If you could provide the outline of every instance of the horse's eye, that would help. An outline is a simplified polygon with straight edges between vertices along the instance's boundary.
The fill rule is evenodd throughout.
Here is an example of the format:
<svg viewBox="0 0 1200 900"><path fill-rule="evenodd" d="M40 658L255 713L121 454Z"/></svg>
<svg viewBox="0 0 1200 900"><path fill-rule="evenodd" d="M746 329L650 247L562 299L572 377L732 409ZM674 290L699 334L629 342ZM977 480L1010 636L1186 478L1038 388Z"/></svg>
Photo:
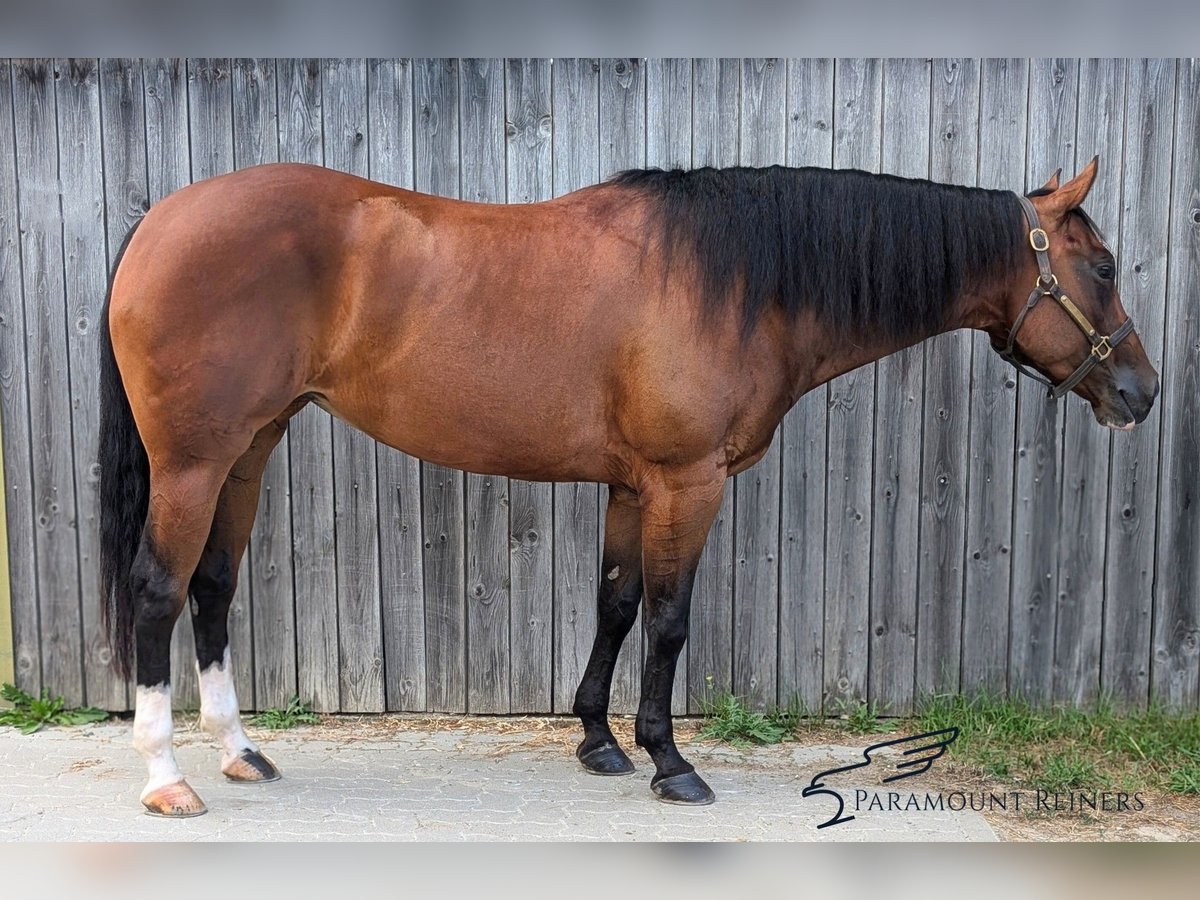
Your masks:
<svg viewBox="0 0 1200 900"><path fill-rule="evenodd" d="M1103 263L1096 268L1096 273L1099 278L1106 281L1112 281L1115 277L1115 269L1113 265L1107 263Z"/></svg>

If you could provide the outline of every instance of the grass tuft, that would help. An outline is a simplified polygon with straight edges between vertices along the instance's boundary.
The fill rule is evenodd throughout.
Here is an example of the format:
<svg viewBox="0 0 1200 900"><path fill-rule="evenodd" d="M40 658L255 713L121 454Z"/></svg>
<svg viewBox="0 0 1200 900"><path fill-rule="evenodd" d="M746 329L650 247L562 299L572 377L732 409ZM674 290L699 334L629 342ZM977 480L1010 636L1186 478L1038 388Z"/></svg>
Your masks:
<svg viewBox="0 0 1200 900"><path fill-rule="evenodd" d="M312 709L309 703L302 701L295 695L284 708L271 708L261 711L249 719L250 724L259 727L272 730L284 730L307 724L316 724L320 723L320 718Z"/></svg>
<svg viewBox="0 0 1200 900"><path fill-rule="evenodd" d="M67 707L62 696L52 696L43 688L41 695L36 697L6 682L0 689L0 698L13 704L11 709L0 710L0 724L17 728L23 734L28 735L36 732L48 725L75 726L108 719L108 712L94 707Z"/></svg>

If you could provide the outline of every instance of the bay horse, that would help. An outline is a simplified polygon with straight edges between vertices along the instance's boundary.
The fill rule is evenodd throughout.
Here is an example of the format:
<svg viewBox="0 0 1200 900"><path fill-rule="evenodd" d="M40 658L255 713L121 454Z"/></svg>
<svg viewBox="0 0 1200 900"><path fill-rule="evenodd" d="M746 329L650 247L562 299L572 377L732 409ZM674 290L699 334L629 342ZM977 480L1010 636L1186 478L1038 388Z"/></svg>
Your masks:
<svg viewBox="0 0 1200 900"><path fill-rule="evenodd" d="M104 609L116 666L129 679L136 655L135 745L149 768L141 801L150 813L181 818L206 811L172 755L169 642L175 621L190 597L201 691L201 724L221 743L223 774L238 782L267 782L280 774L239 725L225 623L268 457L297 411L311 402L386 444L427 461L478 473L541 481L589 481L609 484L595 643L573 705L585 732L576 754L587 771L608 776L634 770L606 722L617 654L642 603L646 657L635 734L655 765L651 791L667 803L703 804L715 796L674 744L670 712L675 663L686 639L694 573L726 480L762 458L782 417L801 395L843 373L941 332L964 327L986 331L996 349L1062 394L1072 390L1090 403L1100 424L1123 429L1145 419L1158 391L1158 378L1117 296L1115 258L1080 208L1097 174L1095 158L1074 179L1023 195L859 172L781 167L632 171L548 202L494 206L439 198L312 166L271 163L184 187L155 205L126 237L109 281L101 355L101 518Z"/></svg>

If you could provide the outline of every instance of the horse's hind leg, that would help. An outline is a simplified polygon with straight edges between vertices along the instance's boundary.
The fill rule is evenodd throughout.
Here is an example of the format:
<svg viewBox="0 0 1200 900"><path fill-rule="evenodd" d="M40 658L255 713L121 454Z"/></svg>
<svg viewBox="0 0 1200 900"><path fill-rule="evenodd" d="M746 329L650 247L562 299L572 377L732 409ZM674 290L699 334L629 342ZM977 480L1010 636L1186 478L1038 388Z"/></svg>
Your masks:
<svg viewBox="0 0 1200 900"><path fill-rule="evenodd" d="M222 749L222 771L230 780L257 784L277 780L281 773L246 735L241 725L231 665L227 631L228 611L237 586L238 569L249 539L257 508L263 471L271 452L286 431L286 417L261 428L246 453L234 464L221 489L213 519L211 531L190 584L195 643L201 695L201 727L219 741Z"/></svg>
<svg viewBox="0 0 1200 900"><path fill-rule="evenodd" d="M170 641L174 624L186 601L189 580L196 566L210 527L220 488L227 472L228 465L204 459L181 464L151 462L150 497L145 529L129 576L133 602L137 679L134 746L147 762L148 781L140 799L151 814L178 817L198 815L206 811L204 804L184 779L174 759L170 680Z"/></svg>
<svg viewBox="0 0 1200 900"><path fill-rule="evenodd" d="M614 738L608 723L608 714L612 679L619 651L635 620L642 593L642 567L641 512L636 494L628 490L614 486L610 491L606 517L604 545L597 603L598 611L596 636L588 663L577 690L573 710L581 719L586 734L577 749L577 755L586 770L597 775L620 775L634 772L633 764Z"/></svg>

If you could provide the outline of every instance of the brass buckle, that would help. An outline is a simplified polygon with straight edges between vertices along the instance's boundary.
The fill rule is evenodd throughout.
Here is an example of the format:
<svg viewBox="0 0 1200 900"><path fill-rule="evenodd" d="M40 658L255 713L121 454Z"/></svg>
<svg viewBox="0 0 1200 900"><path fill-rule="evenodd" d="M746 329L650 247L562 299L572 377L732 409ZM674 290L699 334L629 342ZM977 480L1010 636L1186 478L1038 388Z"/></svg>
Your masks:
<svg viewBox="0 0 1200 900"><path fill-rule="evenodd" d="M1091 354L1100 362L1105 361L1111 354L1114 348L1109 339L1108 335L1100 337L1099 341L1092 346Z"/></svg>
<svg viewBox="0 0 1200 900"><path fill-rule="evenodd" d="M1029 233L1029 240L1032 247L1036 252L1044 252L1048 251L1049 245L1048 236L1044 229L1039 227L1032 229Z"/></svg>

